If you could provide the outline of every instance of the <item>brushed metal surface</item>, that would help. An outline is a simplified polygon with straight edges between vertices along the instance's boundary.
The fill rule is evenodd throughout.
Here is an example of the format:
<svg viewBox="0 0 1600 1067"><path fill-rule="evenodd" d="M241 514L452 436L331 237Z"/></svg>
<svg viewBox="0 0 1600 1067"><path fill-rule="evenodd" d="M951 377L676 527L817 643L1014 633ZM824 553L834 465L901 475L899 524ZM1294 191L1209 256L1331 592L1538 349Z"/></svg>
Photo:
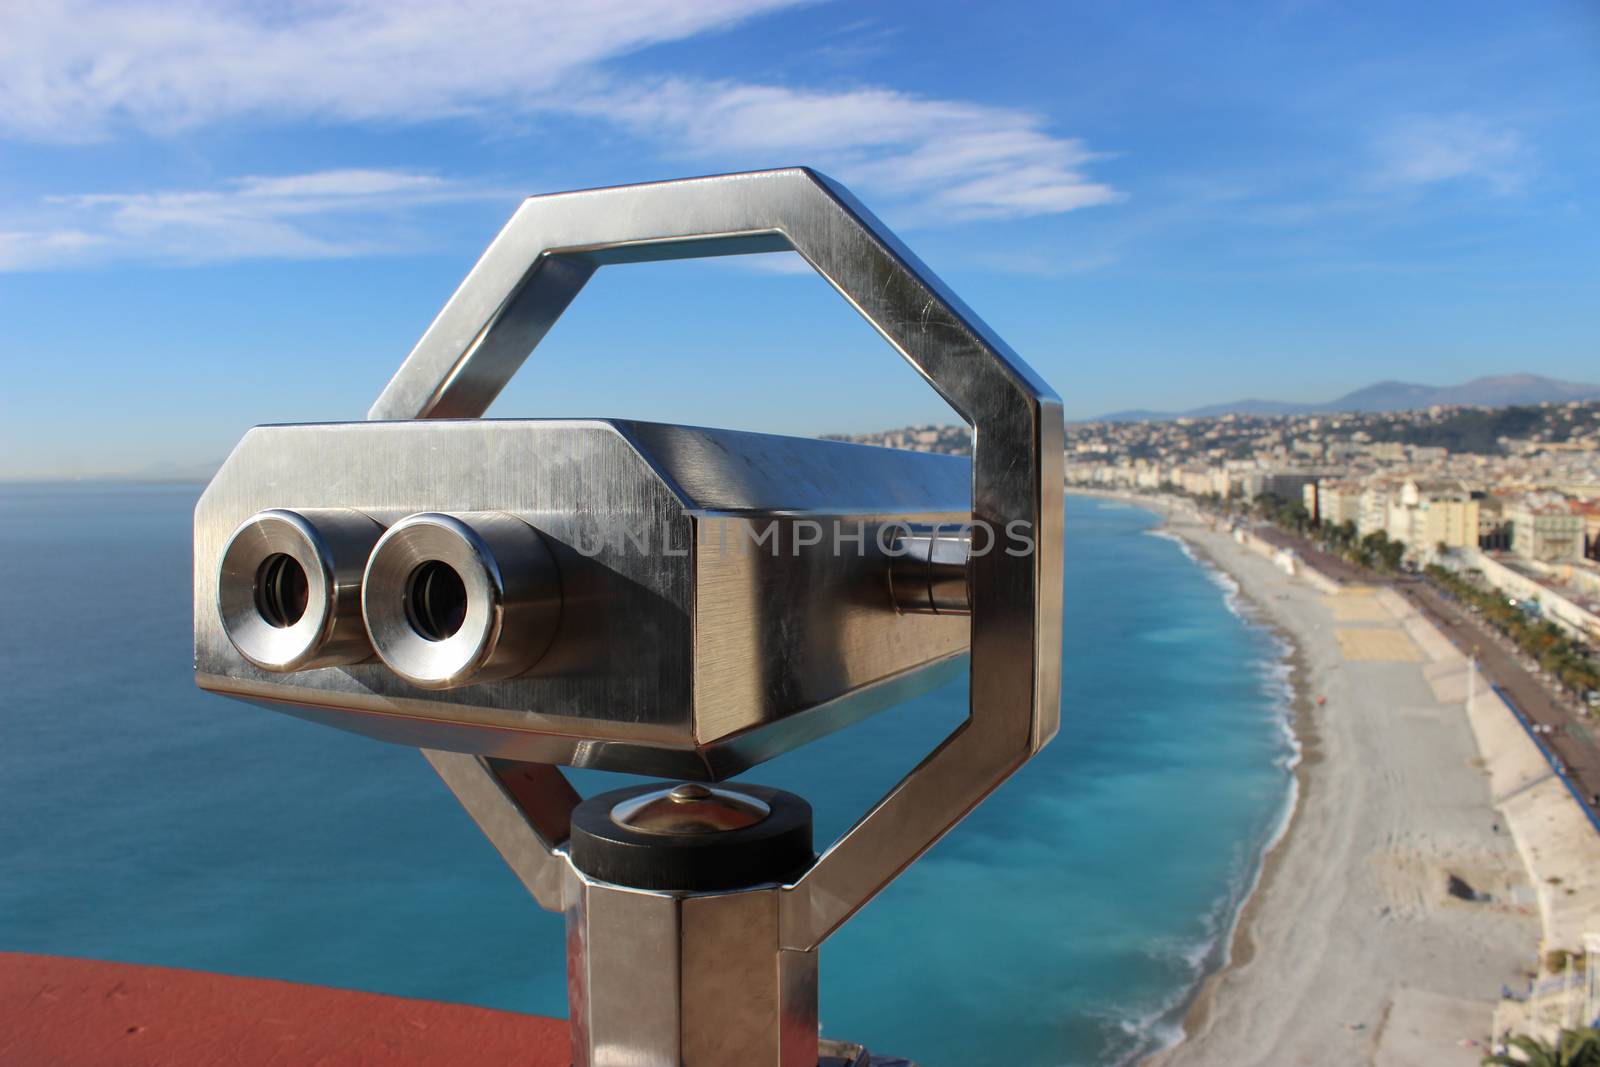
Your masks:
<svg viewBox="0 0 1600 1067"><path fill-rule="evenodd" d="M968 638L965 620L901 617L894 612L876 532L891 520L957 520L966 514L967 466L965 460L766 435L606 421L464 421L267 426L249 432L196 507L196 665L201 686L371 735L442 750L705 779L726 776L940 681L958 666ZM286 673L252 665L228 640L215 604L221 542L247 517L274 506L349 510L389 527L366 578L382 585L382 617L368 603L370 631L385 659ZM507 616L504 634L490 607L470 608L462 629L446 640L428 642L410 632L399 592L414 559L380 567L402 538L420 531L444 537L453 518L419 523L414 512L445 512L485 528L498 520L547 547L559 573L560 621L554 634ZM492 630L503 647L529 642L532 667L511 677L463 685ZM422 554L449 561L464 576L473 605L492 602L490 576L472 571L473 550L459 537ZM514 540L498 552L504 579L518 562Z"/></svg>
<svg viewBox="0 0 1600 1067"><path fill-rule="evenodd" d="M818 954L780 948L779 886L771 885L724 893L684 895L642 891L595 881L576 873L568 882L565 912L567 922L569 1014L572 1023L574 1067L815 1067L819 1062L817 1003Z"/></svg>

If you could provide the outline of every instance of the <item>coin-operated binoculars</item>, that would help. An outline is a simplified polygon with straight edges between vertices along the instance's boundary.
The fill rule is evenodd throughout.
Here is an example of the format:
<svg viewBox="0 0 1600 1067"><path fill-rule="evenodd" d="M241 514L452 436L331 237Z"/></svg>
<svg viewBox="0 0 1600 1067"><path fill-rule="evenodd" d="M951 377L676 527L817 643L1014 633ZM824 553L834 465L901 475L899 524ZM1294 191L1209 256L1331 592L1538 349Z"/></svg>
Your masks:
<svg viewBox="0 0 1600 1067"><path fill-rule="evenodd" d="M201 687L422 751L542 907L565 911L573 1062L578 1067L805 1067L868 1063L861 1049L817 1039L817 946L1054 736L1059 714L1063 426L1059 402L1032 372L845 190L809 170L794 169L534 197L523 202L360 423L258 427L247 434L200 499L195 520L195 659ZM614 420L483 420L477 419L593 273L603 265L783 250L799 252L975 429L971 461L815 440ZM970 717L836 842L814 854L809 805L793 793L723 780L952 676L970 653ZM581 799L558 769L564 763L671 779Z"/></svg>

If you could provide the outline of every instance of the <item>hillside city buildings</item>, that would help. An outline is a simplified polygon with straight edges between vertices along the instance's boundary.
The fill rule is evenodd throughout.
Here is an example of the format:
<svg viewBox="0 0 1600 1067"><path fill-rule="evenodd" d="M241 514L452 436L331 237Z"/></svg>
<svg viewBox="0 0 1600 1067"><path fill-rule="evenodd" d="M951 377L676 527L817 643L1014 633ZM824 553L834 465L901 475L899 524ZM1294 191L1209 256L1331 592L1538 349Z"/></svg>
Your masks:
<svg viewBox="0 0 1600 1067"><path fill-rule="evenodd" d="M1589 402L1509 409L1516 417L1482 408L1439 408L1403 413L1260 417L1234 415L1155 422L1082 423L1068 427L1067 485L1091 488L1178 492L1197 497L1253 500L1267 493L1301 505L1306 525L1352 526L1358 538L1377 533L1406 545L1406 558L1418 566L1434 562L1477 572L1501 590L1583 640L1600 644L1600 404ZM1497 426L1516 427L1522 436L1492 435Z"/></svg>
<svg viewBox="0 0 1600 1067"><path fill-rule="evenodd" d="M1144 421L1101 421L1068 424L1065 477L1069 488L1183 493L1201 498L1254 500L1266 494L1301 504L1306 525L1350 526L1359 538L1378 533L1405 546L1406 559L1419 566L1434 562L1477 572L1518 602L1591 644L1600 644L1600 401L1503 408L1441 407L1405 412L1262 416L1239 414ZM861 443L969 455L971 439L965 426L922 426L843 438Z"/></svg>

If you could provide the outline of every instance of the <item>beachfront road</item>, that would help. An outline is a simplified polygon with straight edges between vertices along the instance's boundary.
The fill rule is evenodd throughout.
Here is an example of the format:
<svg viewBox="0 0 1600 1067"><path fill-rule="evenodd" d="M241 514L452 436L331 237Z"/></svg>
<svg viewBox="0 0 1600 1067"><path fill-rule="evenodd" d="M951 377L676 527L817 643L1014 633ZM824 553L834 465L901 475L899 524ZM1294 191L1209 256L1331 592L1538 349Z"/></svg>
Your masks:
<svg viewBox="0 0 1600 1067"><path fill-rule="evenodd" d="M1565 704L1553 697L1548 688L1517 661L1506 639L1476 616L1423 579L1396 581L1393 586L1415 604L1462 650L1475 653L1481 671L1532 722L1552 728L1542 740L1562 760L1590 805L1600 792L1600 751L1585 726L1577 721Z"/></svg>
<svg viewBox="0 0 1600 1067"><path fill-rule="evenodd" d="M1568 705L1551 692L1548 686L1521 664L1508 640L1455 600L1442 594L1431 582L1412 576L1389 578L1375 574L1318 548L1314 543L1274 527L1261 526L1253 531L1266 542L1291 550L1322 573L1341 583L1391 587L1417 606L1462 652L1475 653L1481 674L1494 685L1532 722L1552 729L1540 739L1562 760L1584 799L1595 808L1594 799L1600 795L1600 750L1585 726L1579 723Z"/></svg>

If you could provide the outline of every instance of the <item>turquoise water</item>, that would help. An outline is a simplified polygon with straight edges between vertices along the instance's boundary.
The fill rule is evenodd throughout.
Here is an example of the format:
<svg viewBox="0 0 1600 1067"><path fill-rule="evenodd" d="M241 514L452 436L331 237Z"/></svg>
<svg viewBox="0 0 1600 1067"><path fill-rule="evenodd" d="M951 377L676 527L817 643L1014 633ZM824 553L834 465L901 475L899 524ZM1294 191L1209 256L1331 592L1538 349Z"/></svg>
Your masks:
<svg viewBox="0 0 1600 1067"><path fill-rule="evenodd" d="M0 947L260 975L558 1015L565 1014L561 920L535 908L417 754L197 692L190 677L189 524L197 487L70 486L0 488ZM1063 726L1057 741L823 948L823 1030L936 1066L1118 1064L1166 1039L1199 975L1218 963L1228 928L1292 794L1281 647L1234 610L1226 581L1188 559L1177 542L1148 534L1154 515L1096 500L1068 502L1068 601ZM819 839L839 833L964 715L964 688L954 685L761 768L750 778L804 793L817 807ZM586 793L615 782L594 774L579 776Z"/></svg>

